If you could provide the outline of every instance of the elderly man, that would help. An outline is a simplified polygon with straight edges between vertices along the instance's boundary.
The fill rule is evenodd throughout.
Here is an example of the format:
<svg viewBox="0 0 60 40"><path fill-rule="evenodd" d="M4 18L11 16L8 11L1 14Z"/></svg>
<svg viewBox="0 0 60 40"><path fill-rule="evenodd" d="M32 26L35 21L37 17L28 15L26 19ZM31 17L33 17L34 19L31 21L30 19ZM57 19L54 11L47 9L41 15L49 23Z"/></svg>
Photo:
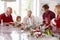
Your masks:
<svg viewBox="0 0 60 40"><path fill-rule="evenodd" d="M0 23L2 19L4 23L8 23L13 22L12 15L11 16L12 12L12 8L10 7L8 7L5 13L4 13L0 15Z"/></svg>
<svg viewBox="0 0 60 40"><path fill-rule="evenodd" d="M28 16L24 17L23 24L24 24L28 27L32 27L33 29L32 25L33 27L36 23L35 17L32 15L32 11L30 10L27 11L27 15Z"/></svg>

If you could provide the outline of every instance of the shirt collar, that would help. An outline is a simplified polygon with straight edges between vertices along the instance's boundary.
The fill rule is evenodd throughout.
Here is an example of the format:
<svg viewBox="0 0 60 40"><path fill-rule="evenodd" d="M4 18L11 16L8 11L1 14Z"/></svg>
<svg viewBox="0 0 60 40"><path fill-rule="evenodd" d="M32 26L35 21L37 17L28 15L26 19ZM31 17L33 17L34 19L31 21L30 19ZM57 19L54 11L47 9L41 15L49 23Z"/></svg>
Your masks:
<svg viewBox="0 0 60 40"><path fill-rule="evenodd" d="M5 16L8 17L7 13L5 13Z"/></svg>

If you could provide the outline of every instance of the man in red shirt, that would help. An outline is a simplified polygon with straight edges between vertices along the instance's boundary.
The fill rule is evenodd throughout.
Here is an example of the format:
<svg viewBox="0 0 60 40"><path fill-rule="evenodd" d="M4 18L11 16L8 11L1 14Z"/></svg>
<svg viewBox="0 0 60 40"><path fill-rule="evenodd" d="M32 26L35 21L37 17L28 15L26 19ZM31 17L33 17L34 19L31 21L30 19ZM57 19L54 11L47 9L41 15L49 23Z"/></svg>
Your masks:
<svg viewBox="0 0 60 40"><path fill-rule="evenodd" d="M13 22L12 15L11 16L12 12L12 8L10 7L8 7L5 13L4 13L0 15L0 23L2 19L4 23L8 23Z"/></svg>
<svg viewBox="0 0 60 40"><path fill-rule="evenodd" d="M43 8L45 12L44 12L42 16L43 18L43 22L46 26L50 25L51 20L54 18L55 18L55 13L49 10L49 6L46 4L42 6L44 7ZM51 25L50 28L51 29L52 29Z"/></svg>

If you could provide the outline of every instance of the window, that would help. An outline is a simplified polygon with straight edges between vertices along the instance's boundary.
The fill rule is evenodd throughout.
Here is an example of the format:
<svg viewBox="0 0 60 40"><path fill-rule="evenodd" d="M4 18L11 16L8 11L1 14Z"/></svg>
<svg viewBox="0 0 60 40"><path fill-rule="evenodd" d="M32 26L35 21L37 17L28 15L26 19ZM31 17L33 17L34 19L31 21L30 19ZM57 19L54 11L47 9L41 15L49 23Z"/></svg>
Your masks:
<svg viewBox="0 0 60 40"><path fill-rule="evenodd" d="M23 19L26 15L28 9L31 9L32 4L31 6L32 0L17 0L13 2L7 2L7 7L12 7L13 11L13 13L12 13L14 21L15 21L16 17L17 15L18 17L18 15L22 17L22 21Z"/></svg>
<svg viewBox="0 0 60 40"><path fill-rule="evenodd" d="M41 12L39 10L39 0L21 0L21 12L22 20L27 14L27 10L31 10L33 15L35 16L39 16L39 13L37 12Z"/></svg>
<svg viewBox="0 0 60 40"><path fill-rule="evenodd" d="M4 2L0 0L0 14L4 12Z"/></svg>
<svg viewBox="0 0 60 40"><path fill-rule="evenodd" d="M7 7L12 7L13 10L12 16L13 15L13 19L15 21L17 15L18 16L18 15L22 17L22 20L23 20L23 18L26 16L27 13L27 10L29 10L29 9L32 10L32 13L35 16L37 15L38 9L37 9L37 2L36 2L37 0L16 0L16 1L11 1L11 2L7 1L4 3L4 5L2 5L3 4L3 1L0 3L2 6L1 7L2 7L0 12L4 11L4 9L6 9ZM5 4L5 3L7 3ZM2 4L1 3L2 3ZM3 9L2 9L3 8Z"/></svg>
<svg viewBox="0 0 60 40"><path fill-rule="evenodd" d="M22 19L26 16L27 12L27 10L31 9L31 4L32 6L31 2L32 4L32 0L21 0L21 13Z"/></svg>

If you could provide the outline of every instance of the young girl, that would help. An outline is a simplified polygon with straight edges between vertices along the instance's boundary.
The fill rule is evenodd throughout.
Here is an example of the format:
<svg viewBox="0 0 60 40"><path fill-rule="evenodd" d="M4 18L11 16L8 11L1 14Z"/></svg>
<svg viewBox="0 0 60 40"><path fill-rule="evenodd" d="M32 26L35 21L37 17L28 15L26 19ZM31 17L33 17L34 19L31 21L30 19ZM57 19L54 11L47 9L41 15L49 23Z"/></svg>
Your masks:
<svg viewBox="0 0 60 40"><path fill-rule="evenodd" d="M22 23L21 25L21 18L22 17L18 16L17 15L15 24L17 27L21 27Z"/></svg>
<svg viewBox="0 0 60 40"><path fill-rule="evenodd" d="M19 16L16 17L16 22L19 23L21 23L21 17Z"/></svg>
<svg viewBox="0 0 60 40"><path fill-rule="evenodd" d="M57 16L55 19L56 24L57 32L60 33L60 5L56 5L55 7L55 11Z"/></svg>

